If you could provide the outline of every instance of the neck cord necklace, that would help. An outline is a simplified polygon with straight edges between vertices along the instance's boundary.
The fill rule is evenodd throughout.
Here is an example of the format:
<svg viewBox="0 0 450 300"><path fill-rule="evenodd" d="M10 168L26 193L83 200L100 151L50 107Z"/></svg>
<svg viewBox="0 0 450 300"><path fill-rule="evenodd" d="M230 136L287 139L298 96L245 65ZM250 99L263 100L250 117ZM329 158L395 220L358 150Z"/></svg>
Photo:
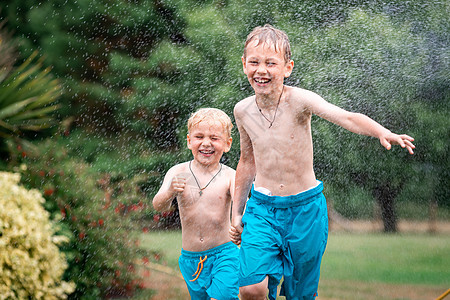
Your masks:
<svg viewBox="0 0 450 300"><path fill-rule="evenodd" d="M284 89L284 84L282 90L282 91L278 100L278 101L274 115L273 119L271 122L262 112L262 111L257 102L256 97L255 98L255 102L259 111L264 118L270 123L269 128L271 128L275 120L279 104L280 104L281 97L283 93Z"/></svg>
<svg viewBox="0 0 450 300"><path fill-rule="evenodd" d="M191 167L191 163L192 161L189 162L189 167L190 171L192 174L199 189L199 195L202 196L203 192L203 190L207 188L208 186L213 180L220 172L222 168L222 164L220 164L220 168L219 170L211 179L206 185L205 187L201 188L199 183L196 177L193 172Z"/></svg>

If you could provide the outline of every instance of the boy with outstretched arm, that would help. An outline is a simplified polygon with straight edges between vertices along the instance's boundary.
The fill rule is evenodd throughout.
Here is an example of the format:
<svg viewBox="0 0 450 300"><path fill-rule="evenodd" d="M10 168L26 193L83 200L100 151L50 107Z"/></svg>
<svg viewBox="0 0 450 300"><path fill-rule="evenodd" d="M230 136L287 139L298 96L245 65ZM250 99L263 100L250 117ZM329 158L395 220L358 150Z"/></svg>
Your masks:
<svg viewBox="0 0 450 300"><path fill-rule="evenodd" d="M193 161L181 163L169 169L160 189L153 199L153 207L160 212L169 209L173 199L177 197L182 229L182 247L179 265L192 299L213 299L224 300L238 299L238 270L239 266L238 249L230 240L229 234L232 197L234 192L234 185L235 171L219 162L222 155L230 150L232 141L231 134L232 124L230 118L222 110L211 108L205 108L193 113L188 122L187 144L193 155Z"/></svg>
<svg viewBox="0 0 450 300"><path fill-rule="evenodd" d="M313 148L311 132L311 115L315 114L352 132L378 138L383 146L389 150L393 144L398 144L413 154L414 145L410 136L395 134L363 114L349 112L329 103L313 92L303 89L284 85L284 78L289 77L294 67L287 34L269 25L253 29L247 38L242 59L243 70L256 94L237 103L234 110L235 120L240 133L241 155L236 171L236 180L230 237L237 244L241 244L239 281L241 299L266 299L268 292L270 299L276 299L277 287L282 277L284 277L281 293L288 299L316 299L321 261L326 246L328 234L328 222L325 198L322 193L323 184L316 179L313 168ZM250 189L252 197L246 202Z"/></svg>

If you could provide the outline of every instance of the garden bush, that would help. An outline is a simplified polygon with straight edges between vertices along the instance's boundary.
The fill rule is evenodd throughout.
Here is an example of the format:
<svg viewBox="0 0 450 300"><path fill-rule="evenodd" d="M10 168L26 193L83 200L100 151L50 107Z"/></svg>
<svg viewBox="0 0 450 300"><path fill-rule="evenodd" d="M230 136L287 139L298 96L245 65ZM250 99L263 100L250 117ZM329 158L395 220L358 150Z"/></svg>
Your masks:
<svg viewBox="0 0 450 300"><path fill-rule="evenodd" d="M0 295L0 299L66 299L67 295L73 292L75 287L73 283L63 281L62 276L67 267L65 257L59 250L57 244L67 240L65 237L55 235L49 218L49 214L42 206L45 200L37 190L28 190L19 185L20 175L6 172L0 172Z"/></svg>
<svg viewBox="0 0 450 300"><path fill-rule="evenodd" d="M140 176L128 177L120 173L115 174L101 173L81 159L74 156L70 149L66 145L67 137L55 137L55 138L33 143L34 147L28 148L24 145L16 145L16 153L12 157L8 167L21 173L23 185L41 190L46 200L45 208L59 225L58 233L67 237L70 241L60 248L66 255L69 264L63 279L75 281L76 289L68 299L96 299L116 297L124 297L151 292L143 289L142 275L138 271L140 265L144 264L155 255L140 249L138 234L132 234L143 230L142 217L147 209L145 195L140 188L140 182L146 180Z"/></svg>

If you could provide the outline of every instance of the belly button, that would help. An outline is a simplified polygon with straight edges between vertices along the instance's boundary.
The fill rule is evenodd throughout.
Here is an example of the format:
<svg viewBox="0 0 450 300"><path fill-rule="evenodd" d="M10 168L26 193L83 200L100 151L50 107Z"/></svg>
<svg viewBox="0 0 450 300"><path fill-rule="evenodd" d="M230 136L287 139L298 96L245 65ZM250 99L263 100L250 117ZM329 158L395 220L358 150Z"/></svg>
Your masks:
<svg viewBox="0 0 450 300"><path fill-rule="evenodd" d="M280 189L283 189L284 188L284 184L280 184Z"/></svg>
<svg viewBox="0 0 450 300"><path fill-rule="evenodd" d="M202 238L200 238L200 241L203 242L205 240Z"/></svg>

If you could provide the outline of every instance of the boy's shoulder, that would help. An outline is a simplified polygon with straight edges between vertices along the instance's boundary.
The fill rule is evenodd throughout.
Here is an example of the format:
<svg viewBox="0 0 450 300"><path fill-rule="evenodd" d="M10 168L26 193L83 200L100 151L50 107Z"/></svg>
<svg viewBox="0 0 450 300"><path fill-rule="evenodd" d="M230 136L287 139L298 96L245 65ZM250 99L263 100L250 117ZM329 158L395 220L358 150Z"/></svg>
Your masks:
<svg viewBox="0 0 450 300"><path fill-rule="evenodd" d="M291 93L291 98L295 99L296 100L302 100L306 98L310 97L317 94L314 92L313 91L298 87L292 86L287 86L287 90L288 88L290 95Z"/></svg>
<svg viewBox="0 0 450 300"><path fill-rule="evenodd" d="M222 179L218 180L224 185L228 187L232 187L234 186L235 178L236 173L234 169L224 164L222 164L222 168L220 178Z"/></svg>
<svg viewBox="0 0 450 300"><path fill-rule="evenodd" d="M224 164L222 164L222 169L224 172L226 176L232 177L234 178L236 171L232 168Z"/></svg>
<svg viewBox="0 0 450 300"><path fill-rule="evenodd" d="M251 103L252 104L255 100L255 95L253 95L248 97L244 99L243 99L236 104L234 108L234 113L239 112L247 109Z"/></svg>
<svg viewBox="0 0 450 300"><path fill-rule="evenodd" d="M170 168L167 172L168 173L177 173L185 171L188 169L189 161L185 162L183 162L175 165Z"/></svg>

